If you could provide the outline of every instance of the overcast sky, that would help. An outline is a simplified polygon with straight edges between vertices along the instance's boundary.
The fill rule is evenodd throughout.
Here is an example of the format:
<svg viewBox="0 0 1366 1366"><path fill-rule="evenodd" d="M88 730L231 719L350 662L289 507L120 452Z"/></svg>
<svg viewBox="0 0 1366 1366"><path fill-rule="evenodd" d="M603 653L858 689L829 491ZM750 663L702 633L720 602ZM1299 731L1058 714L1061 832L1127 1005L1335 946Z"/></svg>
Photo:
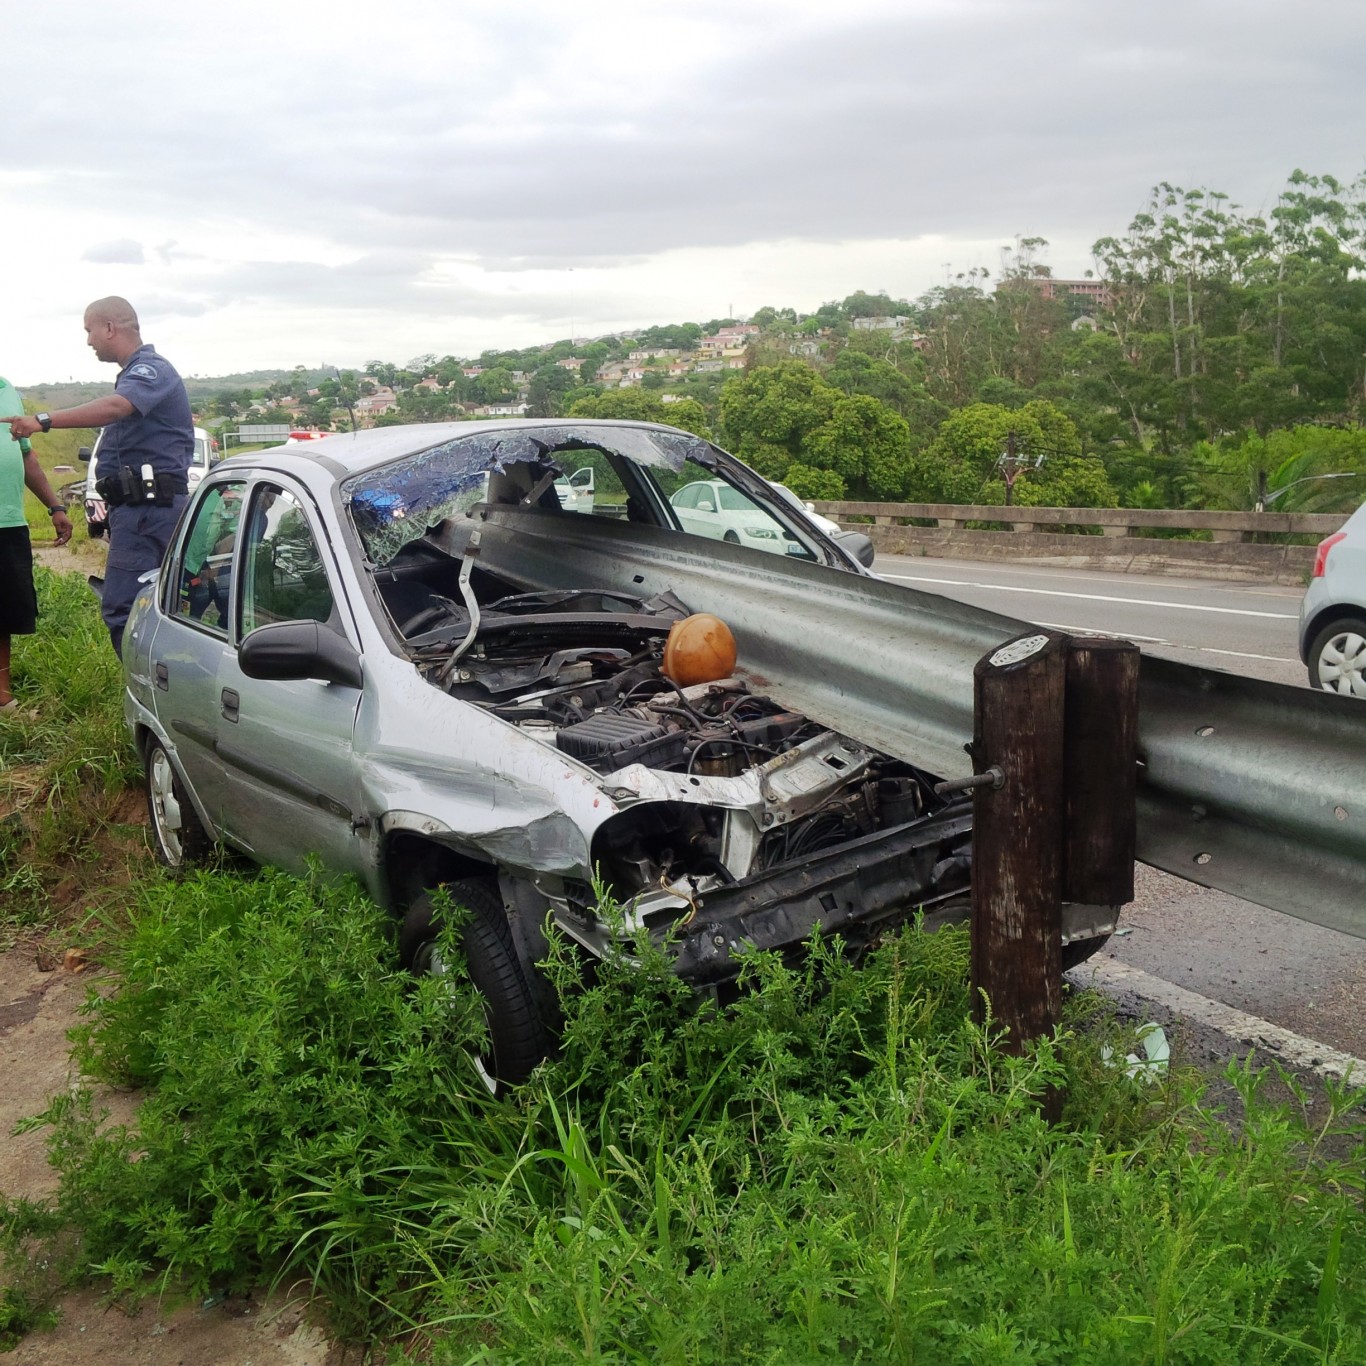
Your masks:
<svg viewBox="0 0 1366 1366"><path fill-rule="evenodd" d="M186 374L478 352L655 323L750 313L764 304L810 309L860 288L913 298L963 268L998 268L1000 247L1020 234L1046 237L1055 274L1081 274L1095 238L1123 230L1158 181L1223 190L1246 208L1269 207L1295 167L1352 180L1366 167L1366 0L689 0L352 3L233 0L216 7L139 0L48 0L12 18L6 80L0 86L0 171L8 242L1 372L17 382L114 377L86 348L79 319L91 298L122 293L139 309L145 334Z"/></svg>

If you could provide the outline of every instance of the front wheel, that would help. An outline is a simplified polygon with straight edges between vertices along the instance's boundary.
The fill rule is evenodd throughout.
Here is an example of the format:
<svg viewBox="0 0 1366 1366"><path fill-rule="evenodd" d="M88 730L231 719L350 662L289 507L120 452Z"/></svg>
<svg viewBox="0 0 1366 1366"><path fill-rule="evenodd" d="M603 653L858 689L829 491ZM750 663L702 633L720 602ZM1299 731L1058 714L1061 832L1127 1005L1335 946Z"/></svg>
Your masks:
<svg viewBox="0 0 1366 1366"><path fill-rule="evenodd" d="M1312 687L1366 699L1366 622L1349 618L1330 622L1316 635L1308 657L1309 679Z"/></svg>
<svg viewBox="0 0 1366 1366"><path fill-rule="evenodd" d="M148 746L145 759L145 789L149 819L153 834L156 854L162 863L173 870L180 870L204 861L212 851L213 845L187 796L165 748L159 740L153 739Z"/></svg>
<svg viewBox="0 0 1366 1366"><path fill-rule="evenodd" d="M506 1086L523 1082L549 1052L550 1043L516 953L496 884L470 878L445 884L451 904L469 911L461 934L469 978L482 999L490 1045L474 1062L487 1088L496 1095ZM444 975L448 970L439 946L440 914L429 892L423 892L414 900L403 921L398 941L401 965L416 974Z"/></svg>
<svg viewBox="0 0 1366 1366"><path fill-rule="evenodd" d="M1061 965L1064 972L1079 966L1104 947L1110 937L1109 933L1086 939L1078 940L1062 945L1061 952Z"/></svg>

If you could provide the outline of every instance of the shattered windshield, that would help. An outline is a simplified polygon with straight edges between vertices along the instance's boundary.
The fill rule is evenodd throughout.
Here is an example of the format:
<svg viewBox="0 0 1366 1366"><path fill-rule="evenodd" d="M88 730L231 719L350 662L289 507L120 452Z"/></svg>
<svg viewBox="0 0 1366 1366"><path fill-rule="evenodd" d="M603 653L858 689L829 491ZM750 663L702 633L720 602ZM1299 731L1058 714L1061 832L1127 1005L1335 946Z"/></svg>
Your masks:
<svg viewBox="0 0 1366 1366"><path fill-rule="evenodd" d="M683 433L595 424L579 424L472 433L344 481L340 491L370 560L379 567L389 563L405 546L448 518L462 514L485 499L489 475L506 473L517 464L540 464L558 468L557 453L575 450L598 450L643 465L680 472L687 458L711 451L708 442Z"/></svg>

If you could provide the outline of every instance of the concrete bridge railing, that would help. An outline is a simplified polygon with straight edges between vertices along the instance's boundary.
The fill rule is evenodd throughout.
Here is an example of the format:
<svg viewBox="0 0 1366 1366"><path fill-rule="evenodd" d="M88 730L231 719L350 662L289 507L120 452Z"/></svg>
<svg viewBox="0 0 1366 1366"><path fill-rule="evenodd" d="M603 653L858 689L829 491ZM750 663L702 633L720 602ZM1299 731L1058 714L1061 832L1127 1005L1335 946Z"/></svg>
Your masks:
<svg viewBox="0 0 1366 1366"><path fill-rule="evenodd" d="M1339 529L1349 514L1072 508L843 501L816 503L818 510L848 527L863 524L879 553L970 559L1027 559L1071 566L1301 584L1312 566L1314 546L1285 543L1281 538L1292 536L1324 537ZM1154 530L1170 533L1208 533L1208 540L1143 535ZM983 530L972 523L1001 523L1011 530Z"/></svg>

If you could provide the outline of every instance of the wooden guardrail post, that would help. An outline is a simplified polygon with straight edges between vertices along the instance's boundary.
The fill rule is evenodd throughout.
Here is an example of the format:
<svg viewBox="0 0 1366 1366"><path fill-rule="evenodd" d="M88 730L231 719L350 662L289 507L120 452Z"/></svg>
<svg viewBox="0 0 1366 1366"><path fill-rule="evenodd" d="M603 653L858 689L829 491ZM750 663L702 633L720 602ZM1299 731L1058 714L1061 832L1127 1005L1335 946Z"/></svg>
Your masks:
<svg viewBox="0 0 1366 1366"><path fill-rule="evenodd" d="M1057 1028L1061 1005L1061 908L1064 901L1113 906L1132 900L1135 829L1138 651L1131 643L1038 630L1002 645L979 661L974 670L975 723L972 750L977 777L942 787L974 789L971 965L973 992L980 1020L989 1001L993 1021L1004 1028L1003 1046L1018 1054L1030 1040Z"/></svg>
<svg viewBox="0 0 1366 1366"><path fill-rule="evenodd" d="M1061 1004L1061 913L1065 814L1064 721L1068 637L1042 630L1006 643L980 660L974 669L974 767L992 780L974 790L971 962L973 994L980 1019L986 999L1011 1051L1020 1052L1029 1040L1056 1028Z"/></svg>

